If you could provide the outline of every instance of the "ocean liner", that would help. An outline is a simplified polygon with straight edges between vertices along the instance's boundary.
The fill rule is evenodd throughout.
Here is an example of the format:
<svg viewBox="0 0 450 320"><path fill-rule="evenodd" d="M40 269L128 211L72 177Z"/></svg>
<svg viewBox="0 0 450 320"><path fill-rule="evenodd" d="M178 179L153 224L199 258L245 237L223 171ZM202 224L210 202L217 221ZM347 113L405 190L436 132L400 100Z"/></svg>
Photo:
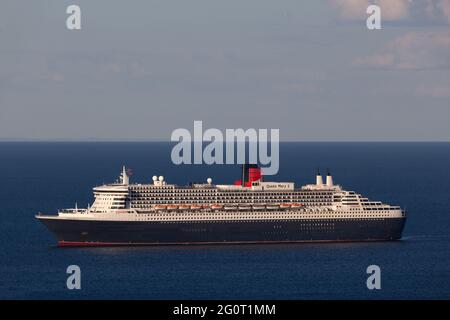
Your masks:
<svg viewBox="0 0 450 320"><path fill-rule="evenodd" d="M298 242L369 241L397 240L401 238L406 218L405 211L398 207L370 200L352 191L347 191L335 184L329 171L324 182L322 175L318 171L315 183L296 188L294 182L266 182L258 165L242 165L241 179L232 184L214 184L210 177L203 183L192 183L187 186L180 186L166 182L163 176L153 176L153 182L148 184L130 183L129 172L124 168L117 182L92 188L95 200L91 207L60 210L57 215L36 215L56 237L59 246L101 246L179 244L277 243Z"/></svg>

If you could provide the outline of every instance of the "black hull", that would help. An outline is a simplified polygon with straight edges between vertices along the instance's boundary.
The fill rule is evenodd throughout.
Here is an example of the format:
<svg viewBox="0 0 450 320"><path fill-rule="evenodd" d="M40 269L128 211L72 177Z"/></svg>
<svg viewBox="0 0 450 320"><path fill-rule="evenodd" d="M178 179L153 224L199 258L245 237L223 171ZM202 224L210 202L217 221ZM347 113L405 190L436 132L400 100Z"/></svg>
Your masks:
<svg viewBox="0 0 450 320"><path fill-rule="evenodd" d="M90 246L113 245L139 245L182 244L274 243L283 242L328 242L351 241L378 241L397 240L401 238L406 218L366 219L345 219L299 220L244 221L184 222L107 221L70 220L38 217L56 237L60 246Z"/></svg>

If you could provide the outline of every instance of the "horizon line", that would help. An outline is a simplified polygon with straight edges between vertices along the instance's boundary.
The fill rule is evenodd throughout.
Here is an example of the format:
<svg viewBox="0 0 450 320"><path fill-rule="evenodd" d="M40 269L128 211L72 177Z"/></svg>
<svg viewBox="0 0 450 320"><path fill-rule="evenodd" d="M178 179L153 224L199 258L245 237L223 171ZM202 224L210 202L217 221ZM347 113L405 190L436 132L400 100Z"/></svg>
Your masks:
<svg viewBox="0 0 450 320"><path fill-rule="evenodd" d="M76 139L72 140L64 139L10 139L12 138L4 139L0 138L0 143L11 143L18 142L29 143L177 143L180 141L161 140L157 139L153 140L135 139L80 139L81 140ZM449 143L450 140L280 140L279 143ZM193 140L190 142L199 142L210 143L210 141L203 141ZM221 140L217 142L226 142L226 140ZM270 140L266 141L270 143Z"/></svg>

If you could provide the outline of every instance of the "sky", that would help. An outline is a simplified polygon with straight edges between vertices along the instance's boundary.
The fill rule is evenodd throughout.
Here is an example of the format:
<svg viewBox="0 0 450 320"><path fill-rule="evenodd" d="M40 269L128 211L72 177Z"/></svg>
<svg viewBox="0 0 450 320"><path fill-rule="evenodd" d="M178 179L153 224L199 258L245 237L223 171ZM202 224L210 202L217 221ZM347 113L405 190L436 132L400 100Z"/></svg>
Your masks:
<svg viewBox="0 0 450 320"><path fill-rule="evenodd" d="M204 128L256 128L279 129L281 141L450 141L450 0L189 0L104 0L88 1L35 0L2 0L0 12L0 140L136 140L140 141L169 140L173 130L181 127L193 131L193 120L202 120ZM366 8L370 3L381 6L382 30L368 30L366 26ZM81 7L81 30L68 30L66 9L71 3Z"/></svg>

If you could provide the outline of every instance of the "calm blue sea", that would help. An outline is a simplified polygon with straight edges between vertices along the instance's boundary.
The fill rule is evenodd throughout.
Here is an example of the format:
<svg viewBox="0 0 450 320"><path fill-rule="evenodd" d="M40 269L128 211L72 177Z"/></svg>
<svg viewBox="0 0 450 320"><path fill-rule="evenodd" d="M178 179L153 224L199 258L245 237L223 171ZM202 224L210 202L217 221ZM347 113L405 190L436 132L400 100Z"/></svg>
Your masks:
<svg viewBox="0 0 450 320"><path fill-rule="evenodd" d="M123 163L132 168L134 182L150 182L153 175L164 175L167 181L184 184L190 181L202 181L211 176L214 181L231 182L239 177L240 168L233 166L172 165L170 158L171 144L162 143L0 143L0 298L7 299L122 299L389 299L450 298L450 143L286 143L281 146L281 169L275 181L293 181L300 184L313 182L316 168L331 168L335 182L377 200L402 205L409 213L403 241L378 243L260 245L116 248L56 248L53 236L33 217L37 212L54 213L60 208L72 207L77 200L79 206L85 206L92 201L91 187L115 180ZM380 265L382 274L382 290L370 292L366 287L366 267L372 264ZM82 275L82 289L74 292L66 289L66 267L72 264L80 265Z"/></svg>

